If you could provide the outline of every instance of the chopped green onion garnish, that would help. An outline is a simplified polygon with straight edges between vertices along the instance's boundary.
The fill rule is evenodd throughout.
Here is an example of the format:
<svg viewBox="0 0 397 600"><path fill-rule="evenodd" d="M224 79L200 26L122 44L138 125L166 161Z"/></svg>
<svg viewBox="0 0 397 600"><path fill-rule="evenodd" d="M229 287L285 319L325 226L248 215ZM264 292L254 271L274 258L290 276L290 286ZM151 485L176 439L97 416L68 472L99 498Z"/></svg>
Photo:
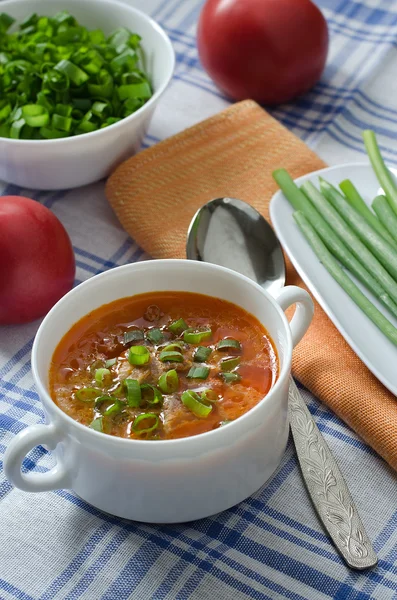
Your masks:
<svg viewBox="0 0 397 600"><path fill-rule="evenodd" d="M95 370L95 378L96 382L102 385L104 382L104 380L108 379L111 375L110 370L106 368L100 368Z"/></svg>
<svg viewBox="0 0 397 600"><path fill-rule="evenodd" d="M183 362L183 356L180 352L174 351L162 351L159 356L160 361L165 362Z"/></svg>
<svg viewBox="0 0 397 600"><path fill-rule="evenodd" d="M188 327L188 326L185 321L181 318L176 321L175 321L168 326L169 331L176 335L179 335L185 331Z"/></svg>
<svg viewBox="0 0 397 600"><path fill-rule="evenodd" d="M218 342L217 346L216 347L217 350L225 350L232 349L241 350L241 344L238 340L231 338L227 338Z"/></svg>
<svg viewBox="0 0 397 600"><path fill-rule="evenodd" d="M90 423L89 427L99 432L103 432L103 418L101 417L97 417Z"/></svg>
<svg viewBox="0 0 397 600"><path fill-rule="evenodd" d="M102 409L102 405L104 404L113 403L117 400L114 396L110 395L102 395L95 400L95 407L96 409L101 411Z"/></svg>
<svg viewBox="0 0 397 600"><path fill-rule="evenodd" d="M108 359L105 364L106 368L109 368L113 366L117 363L117 358L111 358L113 359Z"/></svg>
<svg viewBox="0 0 397 600"><path fill-rule="evenodd" d="M142 396L142 400L146 401L149 404L153 405L162 403L163 397L159 390L155 387L149 384L142 384L141 387Z"/></svg>
<svg viewBox="0 0 397 600"><path fill-rule="evenodd" d="M203 380L207 379L210 372L210 368L205 366L202 366L198 367L191 367L187 375L188 378L202 379Z"/></svg>
<svg viewBox="0 0 397 600"><path fill-rule="evenodd" d="M168 394L174 393L178 390L179 384L179 379L176 370L173 369L166 372L161 375L158 381L158 386L163 393Z"/></svg>
<svg viewBox="0 0 397 600"><path fill-rule="evenodd" d="M223 372L224 373L220 373L220 375L226 384L227 383L235 383L241 380L241 376L237 373Z"/></svg>
<svg viewBox="0 0 397 600"><path fill-rule="evenodd" d="M201 394L201 398L206 401L212 403L217 401L218 399L218 394L213 390L208 388L208 389L203 390L203 392Z"/></svg>
<svg viewBox="0 0 397 600"><path fill-rule="evenodd" d="M234 358L229 358L221 360L221 370L224 372L229 372L233 370L239 365L240 361L240 357L232 357Z"/></svg>
<svg viewBox="0 0 397 600"><path fill-rule="evenodd" d="M50 117L47 109L42 106L38 104L28 104L22 107L22 115L25 120L26 124L32 127L40 127L45 126L49 123Z"/></svg>
<svg viewBox="0 0 397 600"><path fill-rule="evenodd" d="M196 362L204 362L208 359L212 352L212 351L211 347L199 346L196 350L193 356L193 360Z"/></svg>
<svg viewBox="0 0 397 600"><path fill-rule="evenodd" d="M8 32L15 19L4 13L0 13L0 137L19 139L54 139L91 132L113 124L139 109L152 95L152 88L148 78L142 70L143 66L140 36L122 27L107 38L101 30L89 31L78 23L75 18L66 11L62 11L50 17L34 14L24 21L15 32Z"/></svg>
<svg viewBox="0 0 397 600"><path fill-rule="evenodd" d="M107 416L120 413L123 409L125 407L125 403L118 399L116 399L116 401L105 410L104 415Z"/></svg>
<svg viewBox="0 0 397 600"><path fill-rule="evenodd" d="M152 328L154 329L150 329L147 333L147 339L148 339L154 344L158 344L162 342L164 337L163 334L161 330L157 328Z"/></svg>
<svg viewBox="0 0 397 600"><path fill-rule="evenodd" d="M181 398L183 404L194 414L198 417L203 418L208 416L212 410L212 405L201 399L199 395L195 392L191 390L186 390L188 391L183 392Z"/></svg>
<svg viewBox="0 0 397 600"><path fill-rule="evenodd" d="M153 431L158 427L159 423L159 419L157 415L153 413L145 413L136 417L132 425L132 429L136 434L140 434L149 433Z"/></svg>
<svg viewBox="0 0 397 600"><path fill-rule="evenodd" d="M181 352L184 350L184 346L183 343L177 342L169 344L162 348L162 351L167 352L172 352L176 351L177 352Z"/></svg>
<svg viewBox="0 0 397 600"><path fill-rule="evenodd" d="M75 392L75 397L79 400L83 402L91 402L95 400L101 395L101 390L99 390L95 388L90 387L86 387L80 389Z"/></svg>
<svg viewBox="0 0 397 600"><path fill-rule="evenodd" d="M123 339L124 344L127 344L134 341L143 340L144 338L144 333L142 330L138 329L133 329L133 330L125 332L124 335L124 341Z"/></svg>
<svg viewBox="0 0 397 600"><path fill-rule="evenodd" d="M133 407L139 407L141 402L141 387L137 379L130 379L128 378L124 380L124 385L126 392L128 406Z"/></svg>
<svg viewBox="0 0 397 600"><path fill-rule="evenodd" d="M133 346L129 348L128 360L131 365L143 365L148 363L150 359L150 353L148 349L144 346Z"/></svg>
<svg viewBox="0 0 397 600"><path fill-rule="evenodd" d="M55 69L64 73L68 76L69 80L77 86L79 86L86 82L89 78L88 74L86 73L78 67L68 60L62 60L57 64L55 65Z"/></svg>
<svg viewBox="0 0 397 600"><path fill-rule="evenodd" d="M183 338L186 343L195 344L199 344L204 341L211 338L212 332L210 328L208 328L203 330L199 330L189 329L184 332Z"/></svg>

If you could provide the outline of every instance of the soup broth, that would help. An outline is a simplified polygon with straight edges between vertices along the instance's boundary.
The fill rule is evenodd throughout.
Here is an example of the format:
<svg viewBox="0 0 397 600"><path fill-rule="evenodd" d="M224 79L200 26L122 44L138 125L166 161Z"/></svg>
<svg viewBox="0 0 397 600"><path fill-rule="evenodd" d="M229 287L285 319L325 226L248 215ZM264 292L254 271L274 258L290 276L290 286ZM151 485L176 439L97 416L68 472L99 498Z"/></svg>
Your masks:
<svg viewBox="0 0 397 600"><path fill-rule="evenodd" d="M274 345L267 332L256 318L232 303L204 295L181 292L155 292L124 298L98 308L81 319L67 332L54 352L49 372L50 392L55 403L73 419L98 431L119 437L146 440L174 439L200 434L226 425L251 409L268 393L278 377L278 359Z"/></svg>

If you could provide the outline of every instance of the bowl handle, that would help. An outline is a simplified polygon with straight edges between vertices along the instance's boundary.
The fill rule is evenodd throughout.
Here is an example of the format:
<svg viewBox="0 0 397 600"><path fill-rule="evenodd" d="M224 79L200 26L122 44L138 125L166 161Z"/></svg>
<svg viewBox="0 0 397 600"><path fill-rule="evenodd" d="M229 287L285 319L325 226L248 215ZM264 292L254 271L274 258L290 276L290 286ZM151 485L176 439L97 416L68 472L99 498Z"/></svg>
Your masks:
<svg viewBox="0 0 397 600"><path fill-rule="evenodd" d="M293 346L296 346L306 332L312 320L314 312L314 304L309 294L304 290L296 286L287 286L282 288L275 298L276 301L284 311L291 305L296 304L295 312L292 319L289 324L291 330Z"/></svg>
<svg viewBox="0 0 397 600"><path fill-rule="evenodd" d="M48 472L44 473L34 473L26 474L21 471L22 462L29 451L39 444L44 444L52 451L59 442L61 437L60 433L53 424L48 425L38 424L26 428L18 434L14 438L9 445L4 457L4 469L7 479L16 487L24 491L33 492L40 492L70 487L69 482L69 477L65 467L58 461L56 466Z"/></svg>

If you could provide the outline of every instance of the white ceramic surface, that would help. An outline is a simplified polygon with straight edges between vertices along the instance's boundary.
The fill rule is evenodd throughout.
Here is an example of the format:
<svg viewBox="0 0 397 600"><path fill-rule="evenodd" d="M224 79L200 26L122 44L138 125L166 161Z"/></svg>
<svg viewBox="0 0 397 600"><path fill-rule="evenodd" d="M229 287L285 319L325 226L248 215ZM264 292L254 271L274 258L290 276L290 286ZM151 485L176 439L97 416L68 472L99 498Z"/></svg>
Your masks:
<svg viewBox="0 0 397 600"><path fill-rule="evenodd" d="M44 320L37 334L32 351L32 366L35 383L45 410L47 425L30 426L17 435L7 449L4 462L6 477L16 486L23 490L36 492L60 488L71 488L82 498L99 509L125 518L148 522L166 523L181 522L202 518L222 511L245 499L261 487L277 467L284 452L288 436L287 401L292 349L308 328L313 312L313 304L308 294L300 288L288 287L281 290L275 300L253 281L235 272L211 264L184 260L158 260L132 264L110 270L87 281L70 292L56 304ZM280 362L280 374L272 390L256 407L232 423L216 430L188 438L158 441L128 440L102 434L78 423L61 411L48 394L48 373L51 357L59 340L77 320L93 309L116 299L139 293L172 290L197 292L231 301L253 314L264 324L276 345ZM42 474L21 472L21 463L27 452L39 443L55 450L57 465L52 471ZM297 309L290 326L282 310L296 302Z"/></svg>
<svg viewBox="0 0 397 600"><path fill-rule="evenodd" d="M270 213L273 226L282 245L300 275L326 313L355 352L372 372L393 394L397 395L397 348L389 341L348 296L321 264L296 224L292 216L294 211L282 192L278 191L271 200ZM299 185L308 180L318 187L318 175L337 187L340 182L348 178L353 182L369 206L380 190L376 177L369 163L353 163L323 169L297 179L295 183ZM397 327L397 321L360 282L351 276L358 286L387 318Z"/></svg>
<svg viewBox="0 0 397 600"><path fill-rule="evenodd" d="M106 177L118 164L138 150L147 131L154 109L172 77L174 66L174 53L170 40L163 30L148 16L127 4L112 0L6 0L1 3L1 11L10 14L20 23L28 15L34 12L42 15L51 16L62 10L68 10L83 25L91 29L100 28L107 34L119 27L123 26L141 35L149 75L155 92L151 99L135 113L115 124L101 130L68 138L49 140L17 140L0 138L0 179L23 187L43 190L72 188L88 184Z"/></svg>

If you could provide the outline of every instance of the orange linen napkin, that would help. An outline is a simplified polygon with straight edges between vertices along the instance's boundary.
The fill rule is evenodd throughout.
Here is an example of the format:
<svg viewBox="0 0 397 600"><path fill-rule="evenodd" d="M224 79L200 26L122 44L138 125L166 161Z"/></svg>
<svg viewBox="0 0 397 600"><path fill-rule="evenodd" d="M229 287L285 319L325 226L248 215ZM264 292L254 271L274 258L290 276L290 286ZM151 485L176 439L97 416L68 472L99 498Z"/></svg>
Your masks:
<svg viewBox="0 0 397 600"><path fill-rule="evenodd" d="M234 105L217 115L134 156L118 167L108 180L106 190L109 201L124 228L141 247L155 258L185 258L185 241L188 225L196 210L210 199L226 196L240 198L250 203L268 219L268 204L277 187L271 175L274 169L284 166L294 178L324 167L324 163L301 141L252 101L245 101ZM351 427L392 466L397 470L397 400L370 372L350 348L317 303L314 319L308 332L294 352L293 373L299 380ZM288 260L288 284L304 285Z"/></svg>

